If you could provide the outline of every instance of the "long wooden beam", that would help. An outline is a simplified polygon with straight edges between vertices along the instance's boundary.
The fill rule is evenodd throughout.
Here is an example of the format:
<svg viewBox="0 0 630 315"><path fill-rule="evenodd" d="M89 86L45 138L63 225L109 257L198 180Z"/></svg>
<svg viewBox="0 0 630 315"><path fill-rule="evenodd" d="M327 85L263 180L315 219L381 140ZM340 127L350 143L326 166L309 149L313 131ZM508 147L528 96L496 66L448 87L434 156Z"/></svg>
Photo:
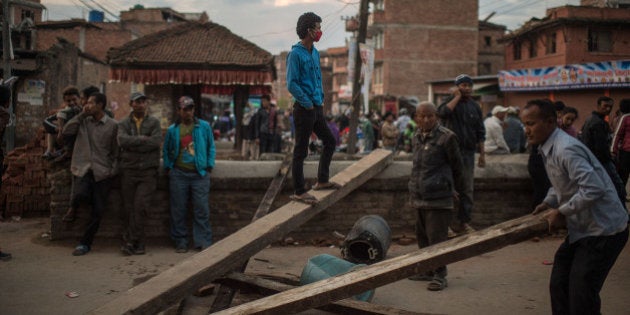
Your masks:
<svg viewBox="0 0 630 315"><path fill-rule="evenodd" d="M383 285L397 281L422 272L498 249L508 245L520 242L547 230L548 226L546 221L542 220L543 213L536 216L529 215L505 222L477 232L428 247L424 249L377 263L348 273L316 282L231 308L214 314L220 315L231 314L290 314L328 304L333 301L337 301Z"/></svg>
<svg viewBox="0 0 630 315"><path fill-rule="evenodd" d="M319 309L339 314L350 315L436 315L438 314L419 313L371 303L348 299L321 306L317 308ZM255 291L262 295L270 295L295 288L295 286L274 281L237 272L231 272L224 277L216 280L221 284L237 288L241 290L245 288Z"/></svg>
<svg viewBox="0 0 630 315"><path fill-rule="evenodd" d="M292 144L289 151L285 155L278 171L275 175L264 196L260 203L258 208L253 217L252 222L268 214L269 211L277 195L282 189L292 164ZM226 286L219 286L217 293L209 312L210 313L216 312L228 308L231 304L236 292L233 288ZM248 263L247 259L242 265L234 270L242 273L245 271Z"/></svg>
<svg viewBox="0 0 630 315"><path fill-rule="evenodd" d="M198 288L236 268L250 257L281 237L285 235L344 197L387 167L392 161L392 152L385 150L376 150L334 176L331 180L343 186L339 190L310 191L320 202L312 206L297 202L290 202L284 206L250 224L206 249L143 283L130 289L106 304L90 312L92 314L154 314L177 302Z"/></svg>

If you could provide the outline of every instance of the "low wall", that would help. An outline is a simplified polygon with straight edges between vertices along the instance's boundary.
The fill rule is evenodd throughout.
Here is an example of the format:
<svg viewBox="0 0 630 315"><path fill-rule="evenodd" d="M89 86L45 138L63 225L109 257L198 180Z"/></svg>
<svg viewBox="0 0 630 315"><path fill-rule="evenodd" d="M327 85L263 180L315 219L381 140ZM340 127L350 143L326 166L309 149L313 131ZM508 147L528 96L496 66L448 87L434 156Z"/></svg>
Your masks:
<svg viewBox="0 0 630 315"><path fill-rule="evenodd" d="M290 234L296 241L317 237L329 238L334 230L344 234L350 230L357 219L368 214L377 214L385 218L392 230L393 235L404 233L408 235L413 234L416 214L407 204L408 196L407 184L412 165L411 161L397 161L332 207L322 212ZM215 241L236 231L249 223L281 161L218 161L211 177L211 192L210 196L211 222ZM527 155L511 155L507 156L487 156L487 167L475 169L475 205L472 224L476 227L485 227L529 213L531 208L531 183L527 171ZM48 175L52 185L51 204L51 239L60 239L80 236L89 216L88 209L80 209L76 222L66 223L61 221L61 216L67 211L71 176L66 169L61 169ZM148 215L146 231L148 237L169 237L169 205L168 178L160 173L157 191L154 196ZM123 225L123 217L119 186L116 184L110 196L108 211L105 215L97 237L120 237ZM276 209L289 201L288 197L292 192L290 177L284 190L275 200L272 209ZM314 183L316 175L317 161L306 161L305 174L307 181ZM331 170L332 176L350 165L354 161L332 161Z"/></svg>

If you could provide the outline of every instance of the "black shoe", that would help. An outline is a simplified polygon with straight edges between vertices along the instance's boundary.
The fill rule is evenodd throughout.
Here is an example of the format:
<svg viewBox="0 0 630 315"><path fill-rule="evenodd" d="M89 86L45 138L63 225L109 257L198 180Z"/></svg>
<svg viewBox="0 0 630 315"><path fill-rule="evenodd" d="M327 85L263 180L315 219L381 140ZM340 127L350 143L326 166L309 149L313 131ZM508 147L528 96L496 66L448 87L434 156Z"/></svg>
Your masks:
<svg viewBox="0 0 630 315"><path fill-rule="evenodd" d="M0 261L8 261L12 259L12 255L10 253L2 252L0 250Z"/></svg>
<svg viewBox="0 0 630 315"><path fill-rule="evenodd" d="M144 255L145 253L145 246L143 244L139 244L139 245L134 246L134 254L137 255Z"/></svg>
<svg viewBox="0 0 630 315"><path fill-rule="evenodd" d="M124 244L126 245L121 246L121 251L124 255L129 256L133 255L135 254L135 250L133 244L129 243Z"/></svg>
<svg viewBox="0 0 630 315"><path fill-rule="evenodd" d="M178 253L187 253L188 251L188 247L185 245L178 245L176 248L175 252Z"/></svg>

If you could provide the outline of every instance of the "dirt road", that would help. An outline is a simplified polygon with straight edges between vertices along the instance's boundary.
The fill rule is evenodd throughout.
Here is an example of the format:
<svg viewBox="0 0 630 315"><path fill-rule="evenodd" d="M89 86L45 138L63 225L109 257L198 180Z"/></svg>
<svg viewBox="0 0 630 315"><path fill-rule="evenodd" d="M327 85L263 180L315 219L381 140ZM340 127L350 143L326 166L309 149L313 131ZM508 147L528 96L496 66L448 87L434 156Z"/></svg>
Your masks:
<svg viewBox="0 0 630 315"><path fill-rule="evenodd" d="M34 219L23 219L19 222L0 222L0 244L3 249L13 254L13 260L0 263L0 314L82 314L111 300L124 291L196 253L176 254L167 241L155 241L148 244L146 255L125 257L120 254L118 241L97 239L92 252L82 257L71 256L74 241L52 242L40 236L47 231L47 219ZM449 266L449 287L443 292L431 292L426 290L426 283L403 280L377 289L373 303L387 305L411 311L448 314L550 314L549 297L547 287L551 266L542 263L551 259L562 238L547 237L538 242L528 241L456 263ZM339 256L339 249L326 247L290 246L286 247L270 247L257 254L251 263L248 272L297 278L309 257L323 253ZM630 303L628 296L630 289L630 250L627 245L606 282L602 292L603 314L628 314ZM208 300L190 297L188 314L202 314ZM416 250L415 244L407 246L392 245L389 251L389 258ZM66 297L66 292L76 292L79 296L72 298ZM320 313L309 310L309 314Z"/></svg>

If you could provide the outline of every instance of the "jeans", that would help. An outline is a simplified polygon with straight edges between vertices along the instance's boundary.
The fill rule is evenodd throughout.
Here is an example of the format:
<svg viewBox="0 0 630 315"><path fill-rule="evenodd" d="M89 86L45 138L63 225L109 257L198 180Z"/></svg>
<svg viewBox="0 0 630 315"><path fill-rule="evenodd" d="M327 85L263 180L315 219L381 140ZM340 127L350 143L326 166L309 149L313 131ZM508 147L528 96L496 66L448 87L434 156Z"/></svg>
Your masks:
<svg viewBox="0 0 630 315"><path fill-rule="evenodd" d="M144 245L145 236L144 229L148 209L151 205L151 199L156 190L157 180L157 170L153 168L151 169L138 170L134 169L123 169L121 176L121 190L124 207L125 212L127 216L127 222L123 237L126 242L136 245Z"/></svg>
<svg viewBox="0 0 630 315"><path fill-rule="evenodd" d="M461 152L463 164L462 175L464 183L464 191L459 194L459 204L457 214L457 218L461 224L471 222L471 216L473 205L474 179L475 155L474 151L470 151L462 150Z"/></svg>
<svg viewBox="0 0 630 315"><path fill-rule="evenodd" d="M73 187L72 188L71 206L74 210L78 209L81 203L91 203L91 211L90 220L86 230L80 241L80 244L91 247L94 237L98 230L104 212L107 206L107 200L111 186L111 178L106 179L96 182L94 178L93 173L90 171L82 177L74 177Z"/></svg>
<svg viewBox="0 0 630 315"><path fill-rule="evenodd" d="M452 214L451 209L417 209L416 234L419 248L423 248L448 240L448 230L451 220ZM443 278L447 276L447 266L441 266L432 271L437 275Z"/></svg>
<svg viewBox="0 0 630 315"><path fill-rule="evenodd" d="M272 153L274 148L274 135L270 133L260 133L259 137L260 145L260 154L265 153Z"/></svg>
<svg viewBox="0 0 630 315"><path fill-rule="evenodd" d="M303 169L304 161L308 154L308 147L311 134L314 133L323 142L323 151L320 157L318 169L318 182L325 183L329 181L329 168L336 145L335 139L326 122L323 112L322 106L314 106L312 110L307 110L297 103L294 104L293 114L295 125L295 145L293 155L292 174L294 187L296 195L300 195L306 192Z"/></svg>
<svg viewBox="0 0 630 315"><path fill-rule="evenodd" d="M583 238L570 245L567 237L555 254L553 267L550 279L550 289L552 313L557 315L562 314L600 314L601 302L599 293L609 272L628 239L628 230L627 227L624 231L610 236L593 236Z"/></svg>
<svg viewBox="0 0 630 315"><path fill-rule="evenodd" d="M209 218L209 203L210 177L209 173L202 177L198 172L187 172L174 168L169 171L169 186L171 218L172 219L171 230L171 237L175 243L175 247L188 247L188 239L187 216L188 211L187 203L189 194L192 200L193 214L193 237L194 247L204 249L208 247L212 244L212 233Z"/></svg>

